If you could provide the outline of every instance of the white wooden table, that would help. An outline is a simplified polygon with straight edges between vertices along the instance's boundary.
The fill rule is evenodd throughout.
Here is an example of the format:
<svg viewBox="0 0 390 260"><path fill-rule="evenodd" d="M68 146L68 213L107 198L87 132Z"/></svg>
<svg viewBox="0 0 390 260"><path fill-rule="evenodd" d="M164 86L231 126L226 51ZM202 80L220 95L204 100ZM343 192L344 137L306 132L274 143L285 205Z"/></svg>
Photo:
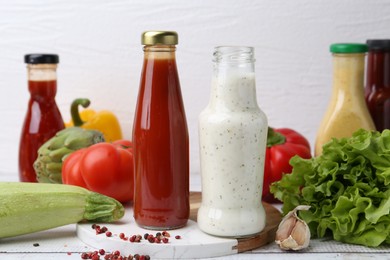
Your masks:
<svg viewBox="0 0 390 260"><path fill-rule="evenodd" d="M93 248L85 244L77 237L76 230L76 224L66 226L22 236L0 240L0 259L32 259L36 260L55 259L64 259L68 260L77 259L81 259L81 253L97 250L100 248ZM205 259L236 259L240 260L259 259L287 259L292 260L297 259L301 260L312 259L373 259L390 259L390 246L384 246L377 248L369 248L360 246L344 244L327 239L320 240L316 239L312 239L309 247L304 251L295 253L282 251L273 243L263 247L247 252L234 255L212 258L202 258ZM200 176L194 173L191 177L191 190L196 191L200 191ZM0 173L0 181L18 181L17 173Z"/></svg>

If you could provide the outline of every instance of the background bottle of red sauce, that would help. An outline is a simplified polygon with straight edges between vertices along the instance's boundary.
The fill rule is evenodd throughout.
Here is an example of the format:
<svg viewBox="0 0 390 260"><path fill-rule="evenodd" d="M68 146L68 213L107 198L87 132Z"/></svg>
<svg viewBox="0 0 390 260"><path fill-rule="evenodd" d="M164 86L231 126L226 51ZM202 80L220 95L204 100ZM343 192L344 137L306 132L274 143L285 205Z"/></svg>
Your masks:
<svg viewBox="0 0 390 260"><path fill-rule="evenodd" d="M385 129L390 129L390 39L385 40L368 40L367 43L368 47L367 68L366 80L365 95L367 105L374 122L377 130L381 131Z"/></svg>
<svg viewBox="0 0 390 260"><path fill-rule="evenodd" d="M30 98L26 115L22 130L19 147L19 180L25 182L36 182L36 174L33 168L33 164L37 157L37 151L42 144L55 135L56 132L64 128L63 120L55 101L55 97L57 89L57 78L56 71L59 60L58 55L52 54L29 54L25 56L25 63L27 63L28 77L28 89L30 93Z"/></svg>
<svg viewBox="0 0 390 260"><path fill-rule="evenodd" d="M144 228L161 230L178 228L185 225L189 217L189 139L185 113L182 98L175 57L175 46L178 42L177 32L165 31L150 31L142 33L142 43L144 47L144 61L133 128L133 143L135 167L134 217L137 224Z"/></svg>

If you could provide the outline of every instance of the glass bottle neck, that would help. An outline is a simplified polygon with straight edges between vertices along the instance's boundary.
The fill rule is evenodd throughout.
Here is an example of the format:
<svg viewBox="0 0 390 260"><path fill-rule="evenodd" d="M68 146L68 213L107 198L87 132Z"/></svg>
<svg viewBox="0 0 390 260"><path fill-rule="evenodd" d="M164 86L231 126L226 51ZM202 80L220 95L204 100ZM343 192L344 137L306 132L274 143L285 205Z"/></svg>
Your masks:
<svg viewBox="0 0 390 260"><path fill-rule="evenodd" d="M385 88L390 88L390 51L372 51L368 53L367 62L367 75L366 79L368 88L374 88L378 89Z"/></svg>
<svg viewBox="0 0 390 260"><path fill-rule="evenodd" d="M211 92L210 102L209 106L211 107L229 111L245 111L252 108L259 109L257 104L256 93L256 88L254 68L254 53L252 47L217 47L213 55L214 59L213 74Z"/></svg>
<svg viewBox="0 0 390 260"><path fill-rule="evenodd" d="M153 45L149 46L145 46L143 47L144 55L145 59L175 59L176 46L174 45Z"/></svg>
<svg viewBox="0 0 390 260"><path fill-rule="evenodd" d="M56 69L57 71L57 65L55 64L28 64L27 66L28 76L28 80L31 81L48 81L57 80L57 74Z"/></svg>
<svg viewBox="0 0 390 260"><path fill-rule="evenodd" d="M57 91L57 72L56 74L57 64L27 64L28 78L28 88L31 94L31 98L37 101L42 102L53 101Z"/></svg>
<svg viewBox="0 0 390 260"><path fill-rule="evenodd" d="M358 53L356 54L333 54L333 94L337 96L339 92L348 92L348 94L356 94L364 96L364 85L365 53Z"/></svg>
<svg viewBox="0 0 390 260"><path fill-rule="evenodd" d="M245 72L254 72L254 61L255 63L254 55L254 51L253 47L244 47L224 46L216 47L213 54L214 70L216 69L222 71L236 71L244 73Z"/></svg>

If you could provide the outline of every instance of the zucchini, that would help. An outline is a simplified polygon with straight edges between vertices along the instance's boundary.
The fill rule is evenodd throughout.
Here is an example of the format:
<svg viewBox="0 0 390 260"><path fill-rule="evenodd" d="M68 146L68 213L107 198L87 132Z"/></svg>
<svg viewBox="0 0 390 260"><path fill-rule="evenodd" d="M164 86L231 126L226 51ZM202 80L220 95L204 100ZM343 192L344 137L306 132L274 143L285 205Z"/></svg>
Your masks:
<svg viewBox="0 0 390 260"><path fill-rule="evenodd" d="M7 182L0 182L0 238L10 237L25 234L31 233L82 221L110 222L118 220L124 216L124 208L122 204L114 199L98 193L92 192L86 189L76 186L61 184L37 183Z"/></svg>

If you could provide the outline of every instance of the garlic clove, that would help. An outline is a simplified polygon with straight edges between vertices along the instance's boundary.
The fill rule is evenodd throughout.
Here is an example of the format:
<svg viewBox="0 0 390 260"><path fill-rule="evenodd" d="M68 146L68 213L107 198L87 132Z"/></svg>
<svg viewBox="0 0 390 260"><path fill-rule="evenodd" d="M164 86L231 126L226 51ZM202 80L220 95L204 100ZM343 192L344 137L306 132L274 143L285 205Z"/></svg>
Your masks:
<svg viewBox="0 0 390 260"><path fill-rule="evenodd" d="M275 242L279 245L281 249L286 250L300 250L304 248L308 247L310 240L310 230L306 222L301 219L297 215L297 210L308 210L311 206L301 205L295 208L295 209L291 211L284 217L279 225L275 238Z"/></svg>
<svg viewBox="0 0 390 260"><path fill-rule="evenodd" d="M291 237L293 237L299 245L306 245L305 248L308 244L308 243L310 240L310 230L308 226L304 221L299 219L296 223L295 227L294 228L291 233Z"/></svg>
<svg viewBox="0 0 390 260"><path fill-rule="evenodd" d="M278 230L276 233L275 240L281 240L287 238L291 233L294 227L297 219L292 216L282 220L282 222L284 221L283 225L279 224Z"/></svg>
<svg viewBox="0 0 390 260"><path fill-rule="evenodd" d="M290 236L286 239L285 239L279 243L280 248L284 250L291 250L293 248L298 248L299 246L297 242Z"/></svg>

